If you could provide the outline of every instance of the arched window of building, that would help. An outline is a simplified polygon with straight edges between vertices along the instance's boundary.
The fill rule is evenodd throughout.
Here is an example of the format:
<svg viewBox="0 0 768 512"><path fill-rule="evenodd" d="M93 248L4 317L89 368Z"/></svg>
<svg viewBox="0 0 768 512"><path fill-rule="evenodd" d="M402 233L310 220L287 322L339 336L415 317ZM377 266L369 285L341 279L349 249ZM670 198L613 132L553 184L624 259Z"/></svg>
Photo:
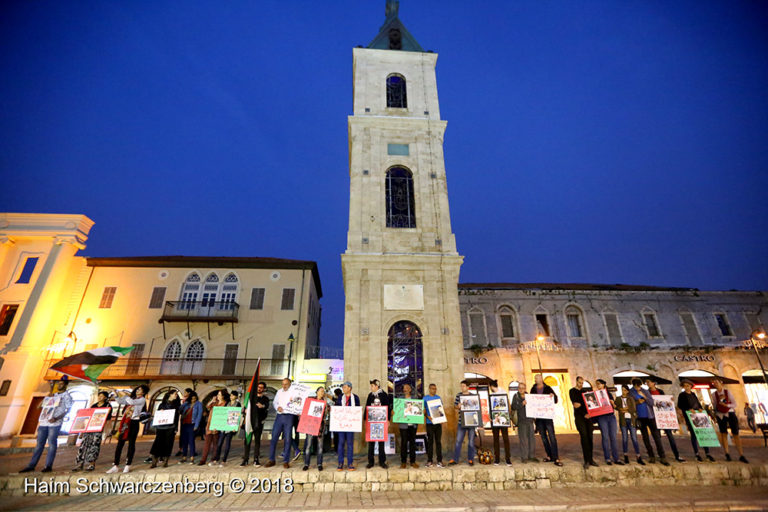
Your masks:
<svg viewBox="0 0 768 512"><path fill-rule="evenodd" d="M201 307L212 307L215 305L219 290L219 278L217 274L211 273L206 278L204 285L203 284L202 300Z"/></svg>
<svg viewBox="0 0 768 512"><path fill-rule="evenodd" d="M423 396L423 364L422 333L417 325L409 321L402 320L395 323L390 329L388 335L388 381L393 387L392 393L400 393L404 384L410 384L417 395Z"/></svg>
<svg viewBox="0 0 768 512"><path fill-rule="evenodd" d="M198 375L203 373L205 349L204 344L199 340L194 340L187 348L182 369L182 373L189 375Z"/></svg>
<svg viewBox="0 0 768 512"><path fill-rule="evenodd" d="M412 173L407 169L400 167L395 167L388 170L386 176L386 211L387 227L394 228L416 228L414 193Z"/></svg>
<svg viewBox="0 0 768 512"><path fill-rule="evenodd" d="M183 303L178 307L181 309L193 309L197 300L200 289L201 281L200 275L196 273L191 273L186 279L182 287L180 301Z"/></svg>
<svg viewBox="0 0 768 512"><path fill-rule="evenodd" d="M502 346L506 346L514 343L518 341L516 314L512 308L508 306L501 306L498 310L498 316L500 336L502 342Z"/></svg>
<svg viewBox="0 0 768 512"><path fill-rule="evenodd" d="M581 340L586 339L586 334L584 326L584 317L581 309L573 305L566 306L565 312L568 336L570 339Z"/></svg>
<svg viewBox="0 0 768 512"><path fill-rule="evenodd" d="M391 74L386 78L387 101L387 108L407 108L406 81L402 75L396 74Z"/></svg>
<svg viewBox="0 0 768 512"><path fill-rule="evenodd" d="M476 345L484 347L488 345L487 333L484 312L478 308L472 308L468 313L470 333L470 347Z"/></svg>
<svg viewBox="0 0 768 512"><path fill-rule="evenodd" d="M163 354L163 359L161 365L161 374L177 374L180 368L180 361L182 349L181 344L178 340L172 340L166 347Z"/></svg>
<svg viewBox="0 0 768 512"><path fill-rule="evenodd" d="M655 311L647 307L644 307L641 313L643 322L646 332L648 338L659 338L663 336L660 329L659 324Z"/></svg>
<svg viewBox="0 0 768 512"><path fill-rule="evenodd" d="M237 275L231 272L226 275L223 283L221 287L221 292L219 304L219 309L226 310L232 310L236 299L239 282Z"/></svg>

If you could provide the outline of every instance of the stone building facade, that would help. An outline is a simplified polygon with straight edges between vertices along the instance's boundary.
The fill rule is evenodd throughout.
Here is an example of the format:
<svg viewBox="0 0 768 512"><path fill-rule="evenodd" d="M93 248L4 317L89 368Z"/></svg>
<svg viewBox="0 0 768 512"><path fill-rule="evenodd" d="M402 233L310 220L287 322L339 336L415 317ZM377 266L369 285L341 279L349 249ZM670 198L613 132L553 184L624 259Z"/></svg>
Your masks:
<svg viewBox="0 0 768 512"><path fill-rule="evenodd" d="M535 373L542 372L561 397L565 397L577 374L592 382L599 377L610 380L623 372L655 375L670 381L664 392L678 394L680 375L700 375L704 383L707 374L723 376L738 382L728 386L742 406L747 401L758 411L758 419L767 420L757 404L768 406L768 386L763 385L756 353L746 343L753 331L768 324L768 294L764 292L711 291L643 286L571 284L467 283L458 286L465 354L465 371L473 376L497 379L501 387L516 388L521 382L530 387ZM573 427L570 404L564 399L561 403L560 428ZM698 390L706 402L706 383ZM768 351L761 350L763 360L768 359Z"/></svg>

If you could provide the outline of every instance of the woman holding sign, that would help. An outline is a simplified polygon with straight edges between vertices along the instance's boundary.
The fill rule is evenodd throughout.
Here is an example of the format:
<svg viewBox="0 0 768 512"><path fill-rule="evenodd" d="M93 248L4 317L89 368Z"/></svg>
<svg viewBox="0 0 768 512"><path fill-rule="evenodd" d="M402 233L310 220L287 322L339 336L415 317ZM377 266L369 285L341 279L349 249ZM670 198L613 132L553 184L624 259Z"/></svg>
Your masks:
<svg viewBox="0 0 768 512"><path fill-rule="evenodd" d="M311 454L313 449L316 453L317 459L317 465L318 471L323 471L323 445L322 440L324 435L328 430L331 402L326 396L325 388L321 386L317 388L315 399L320 400L325 402L325 406L323 411L320 429L317 435L305 434L304 457L304 462L303 471L308 471L311 461ZM310 404L316 407L322 406L322 404Z"/></svg>
<svg viewBox="0 0 768 512"><path fill-rule="evenodd" d="M102 439L102 432L89 432L82 435L82 442L78 450L76 457L76 465L73 471L78 471L83 469L85 463L87 463L86 471L93 471L95 467L94 463L99 456ZM91 405L91 408L109 408L106 420L111 419L112 409L109 403L109 394L105 391L99 391L97 402Z"/></svg>
<svg viewBox="0 0 768 512"><path fill-rule="evenodd" d="M615 414L611 406L611 411L607 413L594 416L601 434L604 458L607 465L615 464L620 465L625 465L619 458L617 435L617 424ZM607 394L609 402L613 404L613 397L606 387L606 381L602 379L597 379L596 383L598 392L603 391Z"/></svg>
<svg viewBox="0 0 768 512"><path fill-rule="evenodd" d="M228 391L225 389L220 389L215 398L213 398L207 406L209 412L205 432L205 442L202 457L198 465L205 465L206 463L207 457L211 448L215 449L218 444L219 431L215 430L211 430L211 421L213 417L213 407L226 407L229 402L230 398ZM208 466L218 465L218 461L212 461Z"/></svg>
<svg viewBox="0 0 768 512"><path fill-rule="evenodd" d="M166 393L158 407L158 411L173 411L173 423L160 424L155 426L156 434L155 439L150 450L152 461L150 468L156 468L159 459L164 459L164 467L168 467L168 460L172 452L175 437L180 401L177 390L171 390Z"/></svg>
<svg viewBox="0 0 768 512"><path fill-rule="evenodd" d="M401 443L401 468L407 468L406 460L410 459L410 463L413 468L419 467L415 460L416 456L416 450L415 441L418 425L410 423L400 423L398 426L400 431ZM411 385L407 383L403 385L403 398L408 400L418 398L412 395L412 389ZM408 410L406 409L405 415L410 415ZM412 404L406 403L406 406Z"/></svg>

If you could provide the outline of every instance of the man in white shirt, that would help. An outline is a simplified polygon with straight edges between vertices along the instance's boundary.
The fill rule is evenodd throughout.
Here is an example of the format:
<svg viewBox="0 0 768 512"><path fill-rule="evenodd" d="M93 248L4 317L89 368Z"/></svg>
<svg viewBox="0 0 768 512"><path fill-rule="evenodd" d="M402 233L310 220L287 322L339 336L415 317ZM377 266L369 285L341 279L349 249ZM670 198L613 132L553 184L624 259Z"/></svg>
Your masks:
<svg viewBox="0 0 768 512"><path fill-rule="evenodd" d="M283 436L284 448L282 453L283 459L283 467L288 469L291 455L291 432L294 422L294 414L287 413L287 407L291 397L289 391L292 381L288 377L282 380L282 389L278 390L273 401L273 406L277 414L273 425L271 442L270 447L269 460L265 467L271 467L275 465L276 448L279 437Z"/></svg>
<svg viewBox="0 0 768 512"><path fill-rule="evenodd" d="M47 440L48 450L45 466L41 472L51 472L53 463L57 452L58 437L64 418L72 406L73 402L71 395L66 391L68 383L67 376L56 384L57 393L53 393L53 388L50 395L44 399L41 405L42 409L39 417L36 448L31 459L26 467L19 471L21 473L34 471L45 447Z"/></svg>

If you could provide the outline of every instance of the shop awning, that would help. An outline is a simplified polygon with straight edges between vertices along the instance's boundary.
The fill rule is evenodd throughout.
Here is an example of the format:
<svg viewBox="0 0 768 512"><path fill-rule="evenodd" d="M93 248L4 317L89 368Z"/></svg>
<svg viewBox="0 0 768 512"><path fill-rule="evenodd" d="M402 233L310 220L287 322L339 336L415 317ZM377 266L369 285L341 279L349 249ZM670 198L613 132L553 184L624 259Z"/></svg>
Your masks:
<svg viewBox="0 0 768 512"><path fill-rule="evenodd" d="M682 380L689 380L695 384L693 385L707 385L711 386L713 381L717 379L721 380L723 384L740 384L740 381L733 379L721 376L713 375L708 376L697 376L679 377L679 381L682 386Z"/></svg>
<svg viewBox="0 0 768 512"><path fill-rule="evenodd" d="M742 377L744 384L765 384L765 380L764 380L763 376L757 375L742 375Z"/></svg>
<svg viewBox="0 0 768 512"><path fill-rule="evenodd" d="M630 386L632 379L636 378L640 378L641 380L650 379L658 385L668 385L672 384L672 381L663 378L652 374L648 374L644 376L616 376L612 377L614 385Z"/></svg>

